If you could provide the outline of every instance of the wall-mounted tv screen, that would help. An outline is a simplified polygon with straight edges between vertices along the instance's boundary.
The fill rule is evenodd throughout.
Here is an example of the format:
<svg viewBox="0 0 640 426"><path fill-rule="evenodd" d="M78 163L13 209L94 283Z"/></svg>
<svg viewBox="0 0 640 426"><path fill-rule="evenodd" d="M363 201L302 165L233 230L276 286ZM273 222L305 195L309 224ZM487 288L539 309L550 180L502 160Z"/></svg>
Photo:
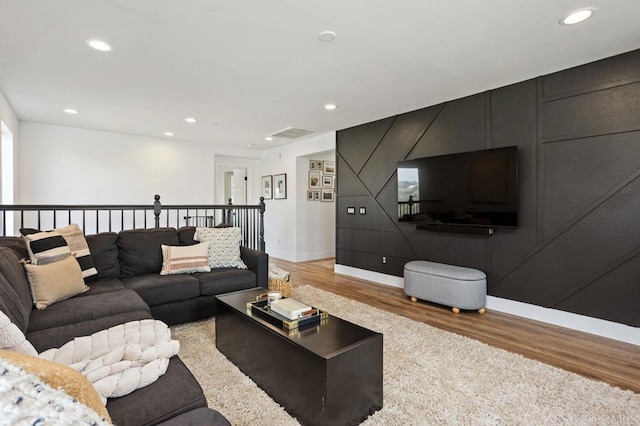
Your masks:
<svg viewBox="0 0 640 426"><path fill-rule="evenodd" d="M456 225L482 227L518 227L518 155L517 146L506 147L399 161L397 173L398 187L398 216L400 221L432 225Z"/></svg>

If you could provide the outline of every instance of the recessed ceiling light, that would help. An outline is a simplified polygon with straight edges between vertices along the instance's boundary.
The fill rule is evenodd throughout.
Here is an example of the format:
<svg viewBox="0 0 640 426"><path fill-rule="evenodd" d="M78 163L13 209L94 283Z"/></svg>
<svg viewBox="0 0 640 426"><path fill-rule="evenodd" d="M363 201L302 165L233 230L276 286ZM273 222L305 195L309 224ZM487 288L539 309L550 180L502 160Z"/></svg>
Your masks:
<svg viewBox="0 0 640 426"><path fill-rule="evenodd" d="M86 41L86 44L90 47L96 50L104 52L109 52L113 50L111 46L107 43L101 40L95 39L90 39Z"/></svg>
<svg viewBox="0 0 640 426"><path fill-rule="evenodd" d="M74 109L70 108L67 108L63 110L65 113L72 114L78 114L78 111Z"/></svg>
<svg viewBox="0 0 640 426"><path fill-rule="evenodd" d="M185 118L185 121L189 123L196 123L196 119L191 117L187 117L189 118Z"/></svg>
<svg viewBox="0 0 640 426"><path fill-rule="evenodd" d="M272 141L273 139L273 137L269 136L265 137L265 140L268 141Z"/></svg>
<svg viewBox="0 0 640 426"><path fill-rule="evenodd" d="M327 110L334 110L338 107L334 104L333 104L329 103L331 104L327 104L323 107Z"/></svg>
<svg viewBox="0 0 640 426"><path fill-rule="evenodd" d="M560 20L560 25L569 25L576 24L582 22L591 17L596 10L595 8L590 7L588 8L584 8L573 11L565 16Z"/></svg>
<svg viewBox="0 0 640 426"><path fill-rule="evenodd" d="M164 135L169 137L174 136L174 133L167 131L168 132L164 132Z"/></svg>
<svg viewBox="0 0 640 426"><path fill-rule="evenodd" d="M323 31L319 33L318 38L320 40L324 42L330 42L336 39L336 33L332 31Z"/></svg>

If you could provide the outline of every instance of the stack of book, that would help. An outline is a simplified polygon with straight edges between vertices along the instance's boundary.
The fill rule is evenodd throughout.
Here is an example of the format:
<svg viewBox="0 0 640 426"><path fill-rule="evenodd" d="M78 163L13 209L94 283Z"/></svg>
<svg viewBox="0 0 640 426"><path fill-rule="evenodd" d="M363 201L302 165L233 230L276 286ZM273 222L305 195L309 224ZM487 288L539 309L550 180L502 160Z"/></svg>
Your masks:
<svg viewBox="0 0 640 426"><path fill-rule="evenodd" d="M299 319L304 313L312 310L312 307L293 299L289 298L284 298L286 299L281 299L272 301L270 306L271 310L287 318L292 320Z"/></svg>

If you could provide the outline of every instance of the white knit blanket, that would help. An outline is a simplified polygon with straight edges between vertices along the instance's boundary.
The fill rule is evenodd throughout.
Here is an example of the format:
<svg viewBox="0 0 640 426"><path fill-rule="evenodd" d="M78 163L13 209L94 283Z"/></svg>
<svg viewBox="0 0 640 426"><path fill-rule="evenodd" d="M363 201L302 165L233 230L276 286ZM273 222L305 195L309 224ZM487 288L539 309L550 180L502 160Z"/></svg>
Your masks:
<svg viewBox="0 0 640 426"><path fill-rule="evenodd" d="M142 320L125 323L93 334L89 336L78 337L58 348L50 349L40 354L41 358L68 365L83 374L103 397L108 398L123 396L154 382L166 372L170 358L178 353L179 342L171 339L170 330L166 324L157 320Z"/></svg>

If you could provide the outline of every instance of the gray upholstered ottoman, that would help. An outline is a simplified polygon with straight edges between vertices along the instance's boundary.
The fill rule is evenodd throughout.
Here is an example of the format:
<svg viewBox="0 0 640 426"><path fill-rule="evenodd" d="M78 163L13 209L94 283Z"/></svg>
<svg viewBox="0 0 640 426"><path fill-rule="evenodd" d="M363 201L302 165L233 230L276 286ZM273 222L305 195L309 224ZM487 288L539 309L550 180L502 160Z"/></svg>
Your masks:
<svg viewBox="0 0 640 426"><path fill-rule="evenodd" d="M486 276L484 272L474 269L425 261L411 261L404 265L404 292L411 297L411 301L415 302L419 299L452 307L453 313L458 313L462 309L479 311L482 315L485 311L486 299Z"/></svg>

